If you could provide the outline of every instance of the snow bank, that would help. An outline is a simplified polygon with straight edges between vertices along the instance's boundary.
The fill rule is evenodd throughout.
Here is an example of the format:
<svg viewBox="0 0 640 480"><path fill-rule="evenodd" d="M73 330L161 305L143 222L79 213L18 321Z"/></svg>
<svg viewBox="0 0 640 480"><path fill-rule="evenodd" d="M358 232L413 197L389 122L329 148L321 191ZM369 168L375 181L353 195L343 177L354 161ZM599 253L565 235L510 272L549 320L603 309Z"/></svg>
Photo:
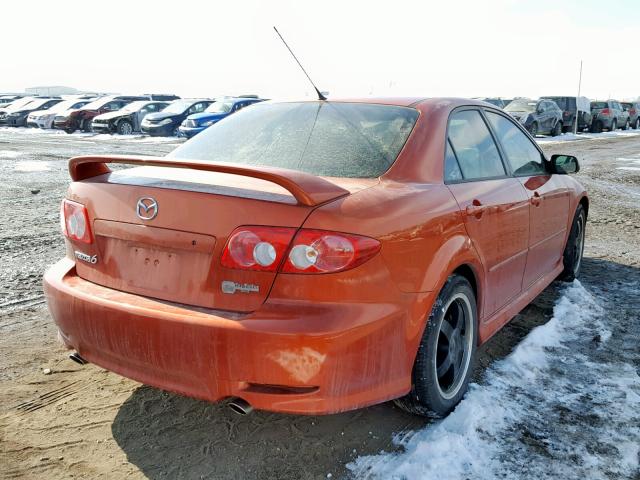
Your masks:
<svg viewBox="0 0 640 480"><path fill-rule="evenodd" d="M554 308L553 318L545 324L532 330L510 355L488 369L482 385L473 384L462 402L448 417L416 433L395 440L403 449L403 453L383 453L359 458L347 466L356 478L405 480L428 479L444 480L526 478L596 479L619 475L631 475L638 467L638 446L640 442L640 378L632 366L593 363L586 354L609 340L611 333L603 323L603 310L578 281L565 288Z"/></svg>
<svg viewBox="0 0 640 480"><path fill-rule="evenodd" d="M569 133L564 134L554 137L537 137L536 140L539 143L557 143L569 141L592 140L597 140L620 137L631 137L640 135L640 130L629 130L625 131L617 130L612 132L592 133L581 133L577 134Z"/></svg>

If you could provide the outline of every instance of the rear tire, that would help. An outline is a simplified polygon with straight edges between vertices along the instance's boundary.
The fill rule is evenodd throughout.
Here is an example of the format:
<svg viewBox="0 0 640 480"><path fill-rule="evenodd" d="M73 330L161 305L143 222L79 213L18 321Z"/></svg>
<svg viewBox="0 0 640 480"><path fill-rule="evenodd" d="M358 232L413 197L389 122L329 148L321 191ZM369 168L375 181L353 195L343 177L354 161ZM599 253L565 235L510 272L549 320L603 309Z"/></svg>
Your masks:
<svg viewBox="0 0 640 480"><path fill-rule="evenodd" d="M638 129L640 129L640 117L638 117L634 123L634 124L633 128L637 130Z"/></svg>
<svg viewBox="0 0 640 480"><path fill-rule="evenodd" d="M601 121L595 121L591 127L590 130L591 133L601 133L603 129L603 125Z"/></svg>
<svg viewBox="0 0 640 480"><path fill-rule="evenodd" d="M551 136L557 136L561 134L563 130L562 122L558 121L554 127L551 132Z"/></svg>
<svg viewBox="0 0 640 480"><path fill-rule="evenodd" d="M412 389L407 395L394 401L398 406L407 412L418 415L439 417L448 414L460 401L466 392L474 364L477 341L477 314L475 294L467 279L459 275L451 275L440 292L432 308L416 357L412 373Z"/></svg>
<svg viewBox="0 0 640 480"><path fill-rule="evenodd" d="M616 130L617 130L617 120L615 119L613 120L612 121L611 126L609 130L612 132Z"/></svg>
<svg viewBox="0 0 640 480"><path fill-rule="evenodd" d="M584 248L584 242L586 227L586 212L582 204L579 204L576 210L570 233L563 255L564 270L560 275L560 279L567 282L571 282L578 277L581 267Z"/></svg>
<svg viewBox="0 0 640 480"><path fill-rule="evenodd" d="M537 122L533 122L529 128L529 131L532 137L536 137L538 133L538 127Z"/></svg>
<svg viewBox="0 0 640 480"><path fill-rule="evenodd" d="M628 118L625 122L624 126L622 127L620 128L625 131L629 129L630 125L630 122Z"/></svg>

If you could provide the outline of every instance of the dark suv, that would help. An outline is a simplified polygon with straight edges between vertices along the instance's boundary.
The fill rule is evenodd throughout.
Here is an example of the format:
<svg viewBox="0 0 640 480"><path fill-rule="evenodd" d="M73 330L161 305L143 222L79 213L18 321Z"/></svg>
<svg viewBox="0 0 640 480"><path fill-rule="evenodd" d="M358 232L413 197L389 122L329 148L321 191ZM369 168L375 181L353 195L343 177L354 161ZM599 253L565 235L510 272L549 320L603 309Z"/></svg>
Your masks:
<svg viewBox="0 0 640 480"><path fill-rule="evenodd" d="M629 113L629 120L631 128L636 129L640 129L640 102L622 102L621 104L624 109Z"/></svg>
<svg viewBox="0 0 640 480"><path fill-rule="evenodd" d="M596 133L602 132L603 128L613 131L620 127L624 130L628 129L630 125L629 112L625 111L621 104L615 100L609 100L605 101L591 101L591 107L592 121L590 131Z"/></svg>
<svg viewBox="0 0 640 480"><path fill-rule="evenodd" d="M581 132L590 127L591 123L591 113L590 102L588 98L583 96L579 97L573 96L544 96L540 98L554 101L562 111L563 132L572 132L577 118L577 131Z"/></svg>
<svg viewBox="0 0 640 480"><path fill-rule="evenodd" d="M542 134L547 133L553 136L559 135L563 130L562 112L558 106L554 101L543 99L535 100L524 98L516 98L503 109L522 124L531 134L534 138L537 134Z"/></svg>

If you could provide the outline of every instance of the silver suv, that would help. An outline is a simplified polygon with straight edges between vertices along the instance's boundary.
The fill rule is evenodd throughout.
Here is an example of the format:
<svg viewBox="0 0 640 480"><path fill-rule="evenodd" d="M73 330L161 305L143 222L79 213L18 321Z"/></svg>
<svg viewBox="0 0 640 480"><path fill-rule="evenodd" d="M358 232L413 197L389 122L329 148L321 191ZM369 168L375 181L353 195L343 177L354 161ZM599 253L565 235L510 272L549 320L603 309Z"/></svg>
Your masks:
<svg viewBox="0 0 640 480"><path fill-rule="evenodd" d="M592 121L590 131L597 133L601 132L604 128L613 131L620 127L623 130L627 130L630 125L630 121L629 112L625 110L619 102L615 100L609 100L605 101L591 101L591 107Z"/></svg>

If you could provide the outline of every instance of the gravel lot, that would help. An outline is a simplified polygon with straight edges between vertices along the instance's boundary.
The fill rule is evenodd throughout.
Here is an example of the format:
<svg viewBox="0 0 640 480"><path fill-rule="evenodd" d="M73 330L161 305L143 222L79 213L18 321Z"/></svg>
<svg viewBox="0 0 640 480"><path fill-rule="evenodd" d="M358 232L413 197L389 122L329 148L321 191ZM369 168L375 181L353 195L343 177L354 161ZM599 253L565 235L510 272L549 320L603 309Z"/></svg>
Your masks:
<svg viewBox="0 0 640 480"><path fill-rule="evenodd" d="M91 365L81 367L68 360L44 304L40 280L45 269L64 254L58 219L59 204L68 183L67 160L73 155L95 153L165 154L174 148L180 140L46 132L29 129L0 129L0 475L4 478L74 478L301 479L362 477L372 475L369 462L357 457L404 450L408 446L393 439L412 436L414 431L434 432L433 422L407 415L389 403L349 413L323 417L306 417L258 412L240 418L223 404L215 405L174 395L135 383ZM585 478L584 450L599 461L593 478L640 478L640 472L633 470L640 442L638 409L614 427L632 446L623 450L616 446L621 439L602 439L597 433L611 426L610 414L593 406L601 401L627 406L632 395L640 396L640 355L638 345L640 334L640 135L605 136L576 141L543 142L547 153L577 154L583 167L578 176L590 192L591 202L584 264L581 282L602 310L597 318L611 335L606 341L589 337L591 329L578 337L582 365L605 365L607 369L592 368L592 376L571 374L579 369L573 358L553 357L562 365L574 365L574 370L551 370L553 375L565 375L578 385L594 381L619 369L629 374L629 393L623 397L604 399L594 393L578 401L539 402L535 416L525 418L512 433L513 442L503 445L503 456L517 452L522 462L496 460L504 472L522 472L537 462L548 466L536 478L562 473L564 478ZM566 288L555 282L481 350L475 380L481 389L492 387L484 368L499 365L534 327L544 324L554 315L553 307ZM552 408L562 407L564 422L548 424L531 419L554 418ZM565 443L565 449L550 449L544 439ZM595 308L576 299L573 308ZM606 347L588 349L588 345L602 341ZM619 469L622 456L631 468ZM527 409L529 396L519 402Z"/></svg>

